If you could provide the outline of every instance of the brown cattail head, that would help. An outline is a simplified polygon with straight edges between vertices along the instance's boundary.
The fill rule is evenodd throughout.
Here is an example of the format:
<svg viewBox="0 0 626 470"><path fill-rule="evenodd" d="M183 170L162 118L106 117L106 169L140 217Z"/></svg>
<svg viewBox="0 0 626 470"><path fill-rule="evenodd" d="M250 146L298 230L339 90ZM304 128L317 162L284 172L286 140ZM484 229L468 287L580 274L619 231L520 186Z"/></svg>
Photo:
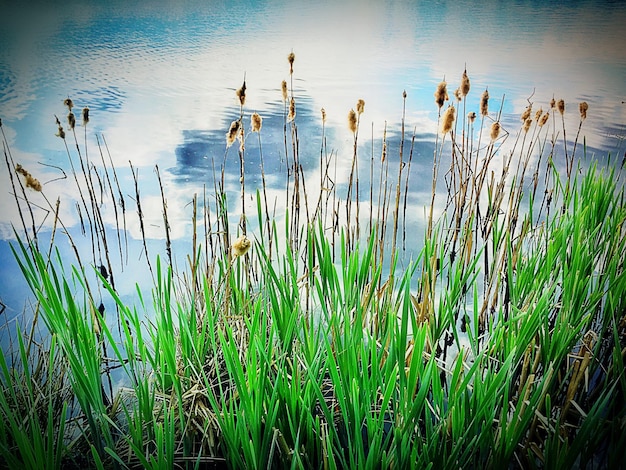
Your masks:
<svg viewBox="0 0 626 470"><path fill-rule="evenodd" d="M500 123L497 121L492 124L490 132L490 136L492 141L495 141L498 137L500 133L501 127Z"/></svg>
<svg viewBox="0 0 626 470"><path fill-rule="evenodd" d="M251 128L252 132L260 132L262 125L262 117L256 112L251 115Z"/></svg>
<svg viewBox="0 0 626 470"><path fill-rule="evenodd" d="M539 121L543 113L543 111L541 107L540 107L535 114L535 120L538 121Z"/></svg>
<svg viewBox="0 0 626 470"><path fill-rule="evenodd" d="M67 118L68 122L68 126L70 130L74 130L76 122L75 116L73 112L70 111L68 114Z"/></svg>
<svg viewBox="0 0 626 470"><path fill-rule="evenodd" d="M548 110L541 118L538 123L539 126L542 127L545 125L548 119L550 114Z"/></svg>
<svg viewBox="0 0 626 470"><path fill-rule="evenodd" d="M287 83L284 79L281 84L282 97L284 102L287 102L288 97L287 84Z"/></svg>
<svg viewBox="0 0 626 470"><path fill-rule="evenodd" d="M470 123L473 123L477 117L476 112L469 112L467 116L468 119Z"/></svg>
<svg viewBox="0 0 626 470"><path fill-rule="evenodd" d="M460 87L458 87L454 92L455 99L459 102L461 101L463 97L462 94Z"/></svg>
<svg viewBox="0 0 626 470"><path fill-rule="evenodd" d="M553 97L550 102L550 108L553 109L556 107L556 102L554 98L555 97Z"/></svg>
<svg viewBox="0 0 626 470"><path fill-rule="evenodd" d="M529 118L532 110L532 105L528 105L530 106L527 106L521 116L521 120L524 122Z"/></svg>
<svg viewBox="0 0 626 470"><path fill-rule="evenodd" d="M74 105L72 100L68 97L69 98L64 99L63 104L71 111Z"/></svg>
<svg viewBox="0 0 626 470"><path fill-rule="evenodd" d="M455 110L454 106L449 106L446 110L443 116L442 123L442 127L441 131L443 135L447 134L452 128L455 118Z"/></svg>
<svg viewBox="0 0 626 470"><path fill-rule="evenodd" d="M245 106L246 91L246 87L245 78L242 85L239 89L236 90L236 96L237 96L241 106Z"/></svg>
<svg viewBox="0 0 626 470"><path fill-rule="evenodd" d="M480 102L480 112L482 116L487 116L488 114L488 106L489 94L487 88L482 94Z"/></svg>
<svg viewBox="0 0 626 470"><path fill-rule="evenodd" d="M292 97L290 101L288 116L287 117L287 121L290 122L294 120L296 115L296 110L295 101L293 97Z"/></svg>
<svg viewBox="0 0 626 470"><path fill-rule="evenodd" d="M84 127L89 121L89 109L88 107L84 107L82 111L82 123Z"/></svg>
<svg viewBox="0 0 626 470"><path fill-rule="evenodd" d="M55 135L63 139L65 139L65 132L62 126L63 125L58 124L58 130L56 134Z"/></svg>
<svg viewBox="0 0 626 470"><path fill-rule="evenodd" d="M579 109L581 120L581 121L586 119L587 116L588 106L587 102L584 102L584 101L579 104Z"/></svg>
<svg viewBox="0 0 626 470"><path fill-rule="evenodd" d="M15 168L16 172L24 176L25 182L27 187L32 189L38 192L41 192L42 186L38 179L34 177L25 169L20 165L22 164L17 164Z"/></svg>
<svg viewBox="0 0 626 470"><path fill-rule="evenodd" d="M240 130L241 124L239 120L236 120L231 123L229 130L226 135L227 145L227 147L230 147L234 142L240 134Z"/></svg>
<svg viewBox="0 0 626 470"><path fill-rule="evenodd" d="M461 85L460 88L462 96L466 97L470 90L470 81L468 76L466 70L464 70L462 77Z"/></svg>
<svg viewBox="0 0 626 470"><path fill-rule="evenodd" d="M434 92L435 101L440 109L443 105L449 98L447 91L447 84L444 80L438 84L435 94Z"/></svg>
<svg viewBox="0 0 626 470"><path fill-rule="evenodd" d="M364 107L365 103L363 99L359 99L357 102L356 107L356 111L358 115L362 114L364 110Z"/></svg>
<svg viewBox="0 0 626 470"><path fill-rule="evenodd" d="M565 111L565 103L563 99L560 99L557 104L558 109L561 115L563 115Z"/></svg>
<svg viewBox="0 0 626 470"><path fill-rule="evenodd" d="M244 234L234 241L231 247L231 252L234 257L240 257L245 255L249 250L251 246L251 241Z"/></svg>
<svg viewBox="0 0 626 470"><path fill-rule="evenodd" d="M295 60L295 55L292 51L288 56L288 61L290 65L290 74L293 74L293 64Z"/></svg>
<svg viewBox="0 0 626 470"><path fill-rule="evenodd" d="M357 115L353 108L349 111L348 118L348 122L349 128L350 130L353 134L357 132Z"/></svg>
<svg viewBox="0 0 626 470"><path fill-rule="evenodd" d="M404 90L402 95L403 97L403 99L406 99L407 98L407 94L406 90Z"/></svg>
<svg viewBox="0 0 626 470"><path fill-rule="evenodd" d="M321 108L322 123L325 123L326 121L326 112L324 108Z"/></svg>
<svg viewBox="0 0 626 470"><path fill-rule="evenodd" d="M531 118L529 118L525 120L523 126L523 131L527 133L530 128L531 125L533 121Z"/></svg>

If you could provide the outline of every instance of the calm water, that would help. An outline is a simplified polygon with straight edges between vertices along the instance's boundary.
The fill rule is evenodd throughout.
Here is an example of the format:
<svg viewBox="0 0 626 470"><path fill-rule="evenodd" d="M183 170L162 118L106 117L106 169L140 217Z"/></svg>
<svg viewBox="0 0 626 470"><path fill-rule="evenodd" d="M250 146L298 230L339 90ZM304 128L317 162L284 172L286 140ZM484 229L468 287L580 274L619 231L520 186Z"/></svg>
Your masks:
<svg viewBox="0 0 626 470"><path fill-rule="evenodd" d="M348 173L352 141L345 116L360 97L366 102L361 135L378 145L386 122L393 140L402 114L402 91L407 91L407 127L426 140L437 131L437 110L432 97L437 83L445 77L452 92L466 67L472 83L468 104L475 107L483 90L488 87L494 112L502 101L503 123L514 132L519 128L519 115L530 99L545 110L551 97L565 99L570 130L578 125L578 101L589 102L589 113L583 127L589 154L624 155L626 131L626 34L626 4L622 2L500 2L322 1L306 5L299 2L205 1L106 2L66 2L57 4L37 3L22 7L0 2L0 117L14 158L42 181L50 201L62 196L61 218L78 232L78 220L69 186L52 164L68 172L67 156L61 140L55 134L54 114L64 118L63 98L71 97L78 108L89 106L92 118L88 129L90 143L95 133L103 134L125 185L131 191L128 160L139 170L148 236L162 247L161 201L153 169L158 163L167 195L173 237L183 240L190 232L190 201L206 182L212 187L212 164L224 161L226 130L240 112L234 93L245 77L247 88L246 112L258 111L263 117L263 150L271 189L284 191L283 107L279 83L290 76L286 56L292 49L296 56L294 75L301 158L311 181L317 181L321 130L320 108L326 108L328 147L337 153L340 177ZM6 240L12 239L11 224L19 225L5 162L0 165L0 301L6 306L5 319L22 311L26 297ZM419 193L429 191L432 146L417 147L417 170L411 182L413 209L420 208ZM233 148L226 164L228 189L238 189L239 163ZM258 183L258 162L251 158L247 167L249 188ZM35 207L44 235L53 218ZM138 220L128 218L131 237L140 238ZM91 158L99 158L95 145L91 143Z"/></svg>

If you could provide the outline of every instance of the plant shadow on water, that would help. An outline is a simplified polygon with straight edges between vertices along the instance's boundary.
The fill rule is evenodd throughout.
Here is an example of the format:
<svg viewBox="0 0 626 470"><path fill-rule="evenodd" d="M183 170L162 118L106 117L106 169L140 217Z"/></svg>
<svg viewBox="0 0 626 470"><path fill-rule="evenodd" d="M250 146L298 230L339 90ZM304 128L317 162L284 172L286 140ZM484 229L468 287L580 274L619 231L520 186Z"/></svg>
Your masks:
<svg viewBox="0 0 626 470"><path fill-rule="evenodd" d="M483 91L479 108L465 112L470 80L465 73L452 100L443 81L435 92L440 133L416 136L403 119L368 143L361 121L365 103L359 100L346 116L351 138L348 153L331 150L333 134L319 115L284 82L282 104L270 105L262 122L245 108L246 81L236 93L240 108L222 130L185 132L169 175L198 189L190 202L190 248L177 256L172 251L172 212L159 169L155 167L165 248L156 257L146 234L146 204L135 167L130 166L133 187L122 190L107 147L97 140L102 165L87 164L87 144L76 137L70 99L68 124L57 123L80 197L76 207L84 219L85 235L73 235L33 175L14 161L3 132L4 156L22 223L12 250L36 299L30 324L19 325L10 350L1 350L0 450L5 468L173 468L430 468L568 468L591 465L618 466L626 439L624 351L626 344L625 209L620 166L599 166L574 152L580 135L565 139L564 103L553 101L543 109L522 109L519 129L505 125ZM123 295L123 270L130 266L125 228L136 216L144 266L130 274L149 278L149 289L138 284L131 299ZM56 217L49 242L40 237L30 203L37 195ZM59 256L60 237L69 242L73 256ZM586 105L580 104L580 129L586 117ZM288 55L290 78L296 57ZM44 331L41 342L34 339L35 329Z"/></svg>

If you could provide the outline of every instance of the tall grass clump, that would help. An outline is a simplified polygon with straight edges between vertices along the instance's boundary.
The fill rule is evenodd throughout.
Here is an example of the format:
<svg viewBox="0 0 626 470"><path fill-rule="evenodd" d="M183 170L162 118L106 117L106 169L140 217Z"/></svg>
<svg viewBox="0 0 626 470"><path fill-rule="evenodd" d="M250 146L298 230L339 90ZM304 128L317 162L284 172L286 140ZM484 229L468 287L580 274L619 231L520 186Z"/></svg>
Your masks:
<svg viewBox="0 0 626 470"><path fill-rule="evenodd" d="M445 80L435 90L439 131L434 137L430 200L424 204L423 237L406 236L411 219L410 171L417 139L406 132L405 92L399 142L390 142L385 129L380 145L380 159L365 159L358 131L366 114L363 99L348 114L348 129L353 137L347 182L338 181L333 171L340 156L326 147L326 113L322 111L319 194L310 192L299 147L321 137L299 135L293 82L295 54L288 55L289 79L282 82L283 144L287 162L283 217L270 210L263 165L261 113L250 113L250 130L257 138L246 141L246 81L236 93L239 115L226 134L224 161L238 140L241 212L233 218L223 165L201 198L190 196L191 246L181 259L172 248L166 196L157 167L165 237L165 256L151 254L144 228L140 243L152 289L138 285L131 301L120 293L115 282L127 262L126 219L132 216L104 137L97 137L100 165L88 159L88 138L80 143L70 119L75 146L69 146L60 120L56 122L77 191L84 235L67 229L44 187L28 184L34 173L14 161L5 136L3 149L20 218L13 251L35 300L31 323L18 327L12 348L0 353L0 451L3 468L409 468L617 468L626 442L624 351L626 347L625 205L621 169L599 164L585 154L573 159L588 105L580 105L581 120L574 142L565 142L564 123L546 117L566 107L533 110L534 102L521 112L520 128L513 129L501 111L491 112L486 88L475 111L470 104L470 80L465 69L451 105ZM51 242L45 247L31 206L38 197L54 216ZM104 230L103 206L96 195L101 186L115 203L115 230ZM246 161L258 150L262 175L260 188L246 185ZM131 165L134 202L141 228L144 222L137 170ZM245 211L242 201L256 194L256 215ZM72 256L60 255L58 237L69 240ZM84 237L90 250L80 250L73 237ZM34 329L43 330L42 341L35 340Z"/></svg>

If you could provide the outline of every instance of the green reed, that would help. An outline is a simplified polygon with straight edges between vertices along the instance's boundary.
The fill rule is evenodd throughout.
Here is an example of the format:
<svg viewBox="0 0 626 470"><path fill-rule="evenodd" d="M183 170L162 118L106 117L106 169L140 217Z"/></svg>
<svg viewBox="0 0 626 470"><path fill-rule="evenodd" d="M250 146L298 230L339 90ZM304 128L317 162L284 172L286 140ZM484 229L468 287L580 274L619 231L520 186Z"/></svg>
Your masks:
<svg viewBox="0 0 626 470"><path fill-rule="evenodd" d="M391 164L384 136L380 162L370 161L370 192L378 191L378 203L370 196L370 214L363 213L359 192L360 149L357 129L365 114L362 99L350 115L354 139L349 186L343 189L329 172L337 155L328 154L324 134L320 151L321 193L308 195L300 157L294 90L283 83L285 152L288 157L285 219L269 214L265 181L256 194L256 221L247 213L231 226L223 171L214 174L214 200L193 198L191 249L183 265L176 265L170 238L166 195L157 169L166 238L166 257L151 256L143 233L142 247L153 283L151 293L138 288L132 306L119 296L112 278L120 268L107 253L117 248L121 264L126 245L118 230L126 224L126 204L120 196L116 239L106 240L94 182L104 181L115 201L113 182L122 194L114 168L103 164L107 149L99 146L105 177L88 164L86 148L65 146L69 160L78 159L83 175L73 171L75 183L84 186L78 210L87 212L91 253L81 254L70 236L76 262L62 260L53 240L46 252L40 245L26 190L5 139L5 160L12 178L23 227L13 251L37 301L31 333L40 317L50 338L41 345L18 329L15 353L1 353L0 450L6 467L197 468L219 465L235 468L569 468L599 461L610 467L625 444L624 371L626 213L620 169L574 168L574 152L566 157L567 176L558 173L554 120L550 129L546 113L524 113L520 130L502 132L501 111L489 114L486 95L482 100L480 129L474 129L474 117L465 115L470 82L465 73L455 106L464 113L453 123L450 112L442 113L442 135L435 140L432 191L423 245L412 260L403 260L407 197L415 135L407 158L404 107L399 162ZM246 163L245 128L240 126L238 154L243 178ZM116 308L108 320L94 293L106 294ZM138 216L143 227L138 175L131 164ZM233 239L246 234L253 242L249 251L241 251ZM440 110L448 95L442 82L436 96ZM238 94L241 124L246 114L241 88ZM490 166L504 152L499 174ZM260 146L262 132L259 120L253 128ZM514 140L506 154L501 146L512 136ZM435 211L438 203L446 206L441 217ZM295 56L289 55L291 81Z"/></svg>

